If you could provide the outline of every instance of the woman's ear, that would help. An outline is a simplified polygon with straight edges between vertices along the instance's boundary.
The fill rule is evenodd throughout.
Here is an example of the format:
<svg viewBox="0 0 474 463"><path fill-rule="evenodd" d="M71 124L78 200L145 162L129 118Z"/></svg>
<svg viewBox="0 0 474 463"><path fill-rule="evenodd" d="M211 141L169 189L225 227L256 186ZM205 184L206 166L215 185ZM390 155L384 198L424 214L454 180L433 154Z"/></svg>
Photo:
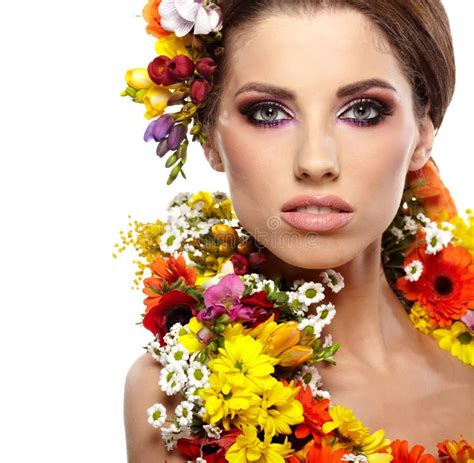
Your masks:
<svg viewBox="0 0 474 463"><path fill-rule="evenodd" d="M408 170L411 171L415 171L421 169L429 159L434 141L435 133L434 126L431 117L428 113L430 108L428 107L425 113L425 115L420 125L419 134L419 139L411 158Z"/></svg>
<svg viewBox="0 0 474 463"><path fill-rule="evenodd" d="M213 169L219 172L223 172L225 171L223 163L219 153L215 148L211 141L208 140L203 146L204 153L207 160Z"/></svg>

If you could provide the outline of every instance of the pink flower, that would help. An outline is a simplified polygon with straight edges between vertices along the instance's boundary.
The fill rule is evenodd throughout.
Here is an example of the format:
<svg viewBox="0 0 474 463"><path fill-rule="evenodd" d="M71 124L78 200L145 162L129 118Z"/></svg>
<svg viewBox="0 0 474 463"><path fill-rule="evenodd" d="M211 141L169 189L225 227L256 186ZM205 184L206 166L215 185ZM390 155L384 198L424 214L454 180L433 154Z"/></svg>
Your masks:
<svg viewBox="0 0 474 463"><path fill-rule="evenodd" d="M469 309L464 316L460 319L467 327L470 331L474 331L474 310Z"/></svg>
<svg viewBox="0 0 474 463"><path fill-rule="evenodd" d="M238 275L244 275L248 273L249 262L247 257L239 253L234 253L231 257L230 259L232 263L234 268L234 272Z"/></svg>
<svg viewBox="0 0 474 463"><path fill-rule="evenodd" d="M168 70L171 75L178 80L181 81L191 76L194 72L194 63L190 58L185 55L176 55L171 61L168 65Z"/></svg>
<svg viewBox="0 0 474 463"><path fill-rule="evenodd" d="M196 104L202 103L206 100L210 90L210 85L208 81L201 79L194 79L190 85L190 90L192 102Z"/></svg>
<svg viewBox="0 0 474 463"><path fill-rule="evenodd" d="M206 57L199 59L196 63L196 69L198 73L201 77L206 78L212 75L217 67L217 65L211 57Z"/></svg>

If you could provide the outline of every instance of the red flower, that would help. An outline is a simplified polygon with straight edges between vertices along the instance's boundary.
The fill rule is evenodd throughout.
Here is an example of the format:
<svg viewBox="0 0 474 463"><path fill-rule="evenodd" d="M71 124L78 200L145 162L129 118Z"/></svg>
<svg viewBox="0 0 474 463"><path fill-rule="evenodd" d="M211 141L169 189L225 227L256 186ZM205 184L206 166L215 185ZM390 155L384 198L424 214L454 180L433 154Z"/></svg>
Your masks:
<svg viewBox="0 0 474 463"><path fill-rule="evenodd" d="M206 78L213 74L215 70L217 67L217 65L211 57L206 57L199 59L196 64L196 69L198 73L201 77Z"/></svg>
<svg viewBox="0 0 474 463"><path fill-rule="evenodd" d="M178 440L177 447L184 455L187 459L191 459L193 460L201 456L201 451L204 459L206 459L207 463L228 463L225 457L225 455L228 449L235 441L237 436L241 434L241 430L233 429L225 432L224 431L219 439L208 438L204 440L200 439L182 438Z"/></svg>
<svg viewBox="0 0 474 463"><path fill-rule="evenodd" d="M155 335L158 333L161 345L165 344L163 338L174 323L179 322L183 324L187 323L192 316L196 314L196 305L198 301L186 293L178 290L173 290L168 292L160 298L157 304L151 308L145 315L143 321L143 326Z"/></svg>
<svg viewBox="0 0 474 463"><path fill-rule="evenodd" d="M239 253L234 253L231 257L230 259L233 265L234 269L234 273L238 275L243 275L247 274L248 270L248 261L247 257Z"/></svg>
<svg viewBox="0 0 474 463"><path fill-rule="evenodd" d="M424 454L424 447L420 445L415 445L409 452L408 447L408 442L405 440L396 440L391 442L390 446L392 450L393 459L391 463L436 463L436 460L433 455L429 454Z"/></svg>
<svg viewBox="0 0 474 463"><path fill-rule="evenodd" d="M341 463L341 457L346 453L344 449L338 449L333 451L333 447L326 445L322 445L314 444L309 450L306 461L306 463Z"/></svg>
<svg viewBox="0 0 474 463"><path fill-rule="evenodd" d="M191 98L193 103L198 104L202 103L206 100L210 90L210 85L208 81L200 79L196 79L191 82L190 87Z"/></svg>
<svg viewBox="0 0 474 463"><path fill-rule="evenodd" d="M256 326L261 323L268 319L272 314L275 314L275 320L277 320L280 313L279 309L274 306L273 302L268 299L266 292L262 290L254 293L251 295L245 295L240 298L240 301L244 306L252 308L253 314L255 321L251 326Z"/></svg>
<svg viewBox="0 0 474 463"><path fill-rule="evenodd" d="M302 386L295 398L303 404L303 410L304 422L297 425L295 432L295 436L300 439L305 438L311 433L316 443L321 443L321 436L325 436L321 428L324 423L331 420L328 410L329 406L329 400L325 399L318 401L312 396L312 392L310 386L303 386L300 381L295 385L300 385Z"/></svg>
<svg viewBox="0 0 474 463"><path fill-rule="evenodd" d="M468 308L474 306L474 267L470 253L462 248L451 244L434 255L427 254L424 247L417 248L404 259L404 267L415 259L422 262L423 270L419 280L412 282L403 276L398 279L396 285L398 289L402 291L407 300L417 300L429 312L432 323L436 323L441 327L449 327L454 320L458 320L467 312Z"/></svg>
<svg viewBox="0 0 474 463"><path fill-rule="evenodd" d="M178 82L178 81L170 72L168 68L171 62L170 58L164 55L160 55L150 62L147 68L148 73L151 80L158 85L162 85L166 86L174 84Z"/></svg>
<svg viewBox="0 0 474 463"><path fill-rule="evenodd" d="M194 64L192 60L188 56L184 55L176 55L171 61L168 65L168 70L171 75L176 79L180 81L184 80L189 77L194 73Z"/></svg>

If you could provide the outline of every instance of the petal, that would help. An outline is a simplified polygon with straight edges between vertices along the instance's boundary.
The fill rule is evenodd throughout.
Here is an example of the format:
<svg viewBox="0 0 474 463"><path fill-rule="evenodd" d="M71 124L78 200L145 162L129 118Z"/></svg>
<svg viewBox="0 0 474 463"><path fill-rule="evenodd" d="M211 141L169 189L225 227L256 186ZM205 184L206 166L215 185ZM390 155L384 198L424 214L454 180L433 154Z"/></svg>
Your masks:
<svg viewBox="0 0 474 463"><path fill-rule="evenodd" d="M177 37L182 37L186 35L191 30L193 26L193 22L186 20L182 18L177 13L176 17L168 18L162 18L161 21L162 27L166 30L174 32Z"/></svg>
<svg viewBox="0 0 474 463"><path fill-rule="evenodd" d="M194 34L209 34L211 31L211 29L208 15L206 11L203 7L200 7L197 13L195 21L194 30Z"/></svg>
<svg viewBox="0 0 474 463"><path fill-rule="evenodd" d="M196 15L198 14L198 10L202 8L200 4L194 0L174 0L175 7L180 16L186 20L194 22L196 19Z"/></svg>

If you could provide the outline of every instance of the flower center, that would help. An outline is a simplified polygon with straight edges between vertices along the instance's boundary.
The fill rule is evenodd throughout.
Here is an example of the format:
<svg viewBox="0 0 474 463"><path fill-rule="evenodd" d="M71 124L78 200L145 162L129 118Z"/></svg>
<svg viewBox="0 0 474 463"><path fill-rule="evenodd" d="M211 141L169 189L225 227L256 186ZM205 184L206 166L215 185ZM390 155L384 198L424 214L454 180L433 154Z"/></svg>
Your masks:
<svg viewBox="0 0 474 463"><path fill-rule="evenodd" d="M191 309L186 305L182 304L176 306L169 310L166 316L166 328L168 332L174 324L178 322L182 324L182 325L186 325L192 317Z"/></svg>
<svg viewBox="0 0 474 463"><path fill-rule="evenodd" d="M437 277L434 284L436 292L441 295L447 295L451 293L453 289L453 284L451 279L445 276L442 275Z"/></svg>

